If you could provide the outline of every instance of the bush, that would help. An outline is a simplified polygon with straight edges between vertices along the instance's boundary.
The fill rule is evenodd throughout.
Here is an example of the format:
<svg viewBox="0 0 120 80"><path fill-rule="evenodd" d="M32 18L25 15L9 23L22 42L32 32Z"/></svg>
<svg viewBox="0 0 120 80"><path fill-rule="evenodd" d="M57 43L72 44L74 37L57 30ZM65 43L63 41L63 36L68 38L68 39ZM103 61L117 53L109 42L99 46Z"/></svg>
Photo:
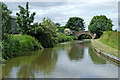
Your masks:
<svg viewBox="0 0 120 80"><path fill-rule="evenodd" d="M63 27L58 27L57 26L58 32L64 33L65 28L66 30L65 26L61 26Z"/></svg>
<svg viewBox="0 0 120 80"><path fill-rule="evenodd" d="M2 51L3 47L2 46L2 42L0 42L0 64L6 63L5 62L5 61L2 57Z"/></svg>
<svg viewBox="0 0 120 80"><path fill-rule="evenodd" d="M42 45L42 46L46 48L51 47L53 47L55 44L54 37L56 36L57 30L56 26L53 21L47 18L48 19L43 18L43 21L38 25L36 25L36 26L33 31L32 31L30 35L35 37Z"/></svg>
<svg viewBox="0 0 120 80"><path fill-rule="evenodd" d="M71 30L68 28L67 27L64 31L65 34L70 35L72 34Z"/></svg>
<svg viewBox="0 0 120 80"><path fill-rule="evenodd" d="M10 38L4 41L3 42L3 50L2 57L5 59L11 58L16 56L25 55L26 52L32 51L38 49L42 49L42 46L41 45L38 41L34 40L36 39L32 37L27 35L9 35L8 38Z"/></svg>
<svg viewBox="0 0 120 80"><path fill-rule="evenodd" d="M76 40L78 38L74 36L67 36L66 34L62 33L58 33L56 37L55 38L55 42L58 43L64 42L67 41Z"/></svg>

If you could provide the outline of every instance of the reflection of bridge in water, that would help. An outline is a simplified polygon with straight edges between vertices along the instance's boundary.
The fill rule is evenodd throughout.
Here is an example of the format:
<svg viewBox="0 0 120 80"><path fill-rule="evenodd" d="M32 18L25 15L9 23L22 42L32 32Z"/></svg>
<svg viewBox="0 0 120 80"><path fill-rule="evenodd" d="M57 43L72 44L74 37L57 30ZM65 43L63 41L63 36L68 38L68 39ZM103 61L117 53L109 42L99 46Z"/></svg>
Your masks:
<svg viewBox="0 0 120 80"><path fill-rule="evenodd" d="M72 33L74 34L73 35L77 37L79 37L81 35L86 34L91 36L93 40L96 36L96 34L93 34L93 35L88 31L76 31Z"/></svg>

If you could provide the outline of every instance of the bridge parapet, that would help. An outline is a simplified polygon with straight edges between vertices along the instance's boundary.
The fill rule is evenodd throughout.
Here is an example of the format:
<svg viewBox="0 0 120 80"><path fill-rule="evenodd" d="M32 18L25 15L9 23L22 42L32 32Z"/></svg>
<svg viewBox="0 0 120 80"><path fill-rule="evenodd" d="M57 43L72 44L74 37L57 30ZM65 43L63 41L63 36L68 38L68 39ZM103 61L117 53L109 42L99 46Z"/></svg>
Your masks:
<svg viewBox="0 0 120 80"><path fill-rule="evenodd" d="M92 35L89 31L76 31L72 33L74 34L73 35L77 37L78 37L83 34L86 34L91 36L93 40L96 36L96 34Z"/></svg>

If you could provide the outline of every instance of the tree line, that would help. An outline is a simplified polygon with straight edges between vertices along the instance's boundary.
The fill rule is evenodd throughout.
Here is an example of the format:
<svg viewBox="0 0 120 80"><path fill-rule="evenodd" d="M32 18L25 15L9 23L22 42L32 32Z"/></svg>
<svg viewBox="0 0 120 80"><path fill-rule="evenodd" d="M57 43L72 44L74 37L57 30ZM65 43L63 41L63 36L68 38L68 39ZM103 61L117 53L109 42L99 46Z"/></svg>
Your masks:
<svg viewBox="0 0 120 80"><path fill-rule="evenodd" d="M24 34L31 34L29 35L33 34L32 35L34 34L32 33L35 28L35 26L40 26L45 23L45 18L44 20L43 18L43 23L34 23L32 26L33 20L34 22L34 17L36 13L34 11L31 15L29 9L29 4L27 1L26 6L26 8L23 7L19 5L19 7L18 5L20 11L18 11L20 12L15 14L17 15L16 22L19 27L19 31L23 33ZM113 20L109 19L104 15L99 15L101 16L94 16L88 26L88 29L91 34L95 34L96 33L98 39L101 35L102 35L103 31L111 31L113 26L112 21ZM3 2L2 5L2 23L3 25L1 26L5 26L1 29L3 29L3 33L12 33L13 30L11 26L9 25L11 24L10 21L10 16L11 18L10 14L12 13L12 10L11 12ZM85 23L83 18L77 17L70 17L65 26L61 26L65 28L70 28L72 30L77 31L81 31L85 30ZM55 28L56 27L61 27L60 24L61 23L54 23L52 20L48 19L47 18L46 22L50 23L49 27L51 25L55 26L53 29L52 27L53 31L52 29L52 34L54 34L53 32L56 31Z"/></svg>
<svg viewBox="0 0 120 80"><path fill-rule="evenodd" d="M7 8L7 5L2 2L0 2L0 4L2 8L2 29L3 33L2 34L2 42L0 42L0 47L2 47L2 54L2 58L7 59L12 58L17 56L26 55L29 51L33 51L39 49L47 48L50 47L54 47L55 44L62 42L69 41L77 39L75 36L59 32L58 31L57 27L61 26L60 25L53 22L51 19L47 18L43 18L42 22L33 23L34 21L34 17L36 13L34 11L31 15L29 9L29 5L28 1L25 8L19 5L18 7L20 12L16 13L17 16L15 21L17 24L19 28L18 29L20 33L19 34L19 35L14 34L14 29L11 24L11 19L13 18L9 15L13 12ZM1 62L1 57L0 59L0 64ZM1 45L2 43L2 46Z"/></svg>

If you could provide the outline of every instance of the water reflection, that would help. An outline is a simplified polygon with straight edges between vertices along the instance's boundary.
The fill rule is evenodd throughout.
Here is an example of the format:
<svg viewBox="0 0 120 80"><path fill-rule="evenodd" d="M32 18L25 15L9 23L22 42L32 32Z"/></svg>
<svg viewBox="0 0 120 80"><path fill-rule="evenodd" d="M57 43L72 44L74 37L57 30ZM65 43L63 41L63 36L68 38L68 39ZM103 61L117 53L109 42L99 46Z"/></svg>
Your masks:
<svg viewBox="0 0 120 80"><path fill-rule="evenodd" d="M56 77L78 77L76 78L83 77L91 77L100 76L104 77L104 75L100 73L103 71L104 73L106 69L106 74L110 73L111 72L115 74L111 76L115 76L116 74L116 72L114 70L117 70L117 67L112 66L112 67L109 67L110 63L109 63L101 57L96 54L91 47L89 43L82 43L79 41L74 41L72 42L59 44L54 47L55 48L47 48L42 50L36 51L35 51L31 53L32 55L25 56L14 58L10 60L7 61L7 64L2 67L2 76L8 78L41 78ZM100 65L102 66L104 63L104 67L99 67L100 69L98 70L98 66L95 65ZM92 66L93 67L88 67L88 66ZM111 69L113 68L113 72ZM107 74L106 76L108 76ZM72 61L73 60L75 61ZM79 63L76 63L77 62Z"/></svg>
<svg viewBox="0 0 120 80"><path fill-rule="evenodd" d="M16 73L18 78L31 78L29 77L33 78L35 77L35 73L42 72L43 75L46 76L44 75L49 75L54 71L55 65L56 64L58 55L57 55L56 51L55 51L51 48L46 48L48 49L44 49L42 52L40 51L41 54L40 55L30 56L21 57L15 58L11 60L10 59L4 67L3 65L3 76L9 77L9 73L11 73L14 68L17 72L18 73Z"/></svg>
<svg viewBox="0 0 120 80"><path fill-rule="evenodd" d="M37 69L35 70L39 70L42 71L45 76L46 74L49 75L54 71L56 62L57 62L58 56L57 52L51 48L46 48L48 49L44 49L41 55L34 60L33 60L32 64L33 63L34 66L35 64Z"/></svg>
<svg viewBox="0 0 120 80"><path fill-rule="evenodd" d="M94 64L106 64L106 60L105 60L100 56L98 56L96 52L91 48L93 47L89 47L89 54Z"/></svg>
<svg viewBox="0 0 120 80"><path fill-rule="evenodd" d="M80 47L82 48L78 47L81 45L80 44L74 44L68 54L71 61L72 60L79 60L83 58L84 48L85 47Z"/></svg>

